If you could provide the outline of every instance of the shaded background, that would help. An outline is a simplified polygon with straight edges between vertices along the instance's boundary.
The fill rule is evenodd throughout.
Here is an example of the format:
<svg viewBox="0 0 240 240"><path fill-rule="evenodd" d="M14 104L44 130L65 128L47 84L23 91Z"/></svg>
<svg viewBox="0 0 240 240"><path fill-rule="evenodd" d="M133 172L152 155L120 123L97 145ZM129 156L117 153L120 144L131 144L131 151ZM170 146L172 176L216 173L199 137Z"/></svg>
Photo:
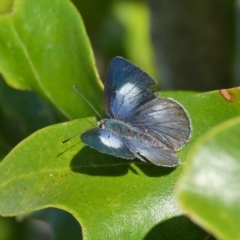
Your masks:
<svg viewBox="0 0 240 240"><path fill-rule="evenodd" d="M237 19L237 2L229 0L192 1L182 0L178 1L154 0L143 1L139 0L126 1L114 0L116 1L101 0L97 2L93 0L86 2L74 0L74 3L81 13L86 26L102 76L107 64L112 57L119 55L126 57L141 67L156 79L160 85L162 90L180 90L178 89L190 90L207 91L222 88L228 88L239 84L239 80L237 62L239 58L237 42L238 35L236 23Z"/></svg>

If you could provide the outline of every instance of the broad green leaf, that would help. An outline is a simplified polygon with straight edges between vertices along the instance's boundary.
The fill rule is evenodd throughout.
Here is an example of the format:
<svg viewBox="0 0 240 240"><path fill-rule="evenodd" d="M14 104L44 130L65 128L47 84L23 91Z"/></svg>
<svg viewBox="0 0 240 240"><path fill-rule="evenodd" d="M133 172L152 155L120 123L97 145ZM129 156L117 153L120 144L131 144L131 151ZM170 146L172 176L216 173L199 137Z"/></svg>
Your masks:
<svg viewBox="0 0 240 240"><path fill-rule="evenodd" d="M181 101L184 105L188 112L189 112L193 127L192 132L192 136L190 142L183 148L187 151L181 151L180 155L184 160L188 156L183 153L188 153L193 144L199 140L200 136L220 123L233 117L240 115L240 89L238 86L237 88L218 90L210 92L196 94L194 95L190 95ZM181 93L176 92L177 96L181 96Z"/></svg>
<svg viewBox="0 0 240 240"><path fill-rule="evenodd" d="M0 15L0 70L8 84L16 88L26 90L31 89L45 97L69 118L75 118L81 116L88 116L92 111L86 103L73 91L72 86L76 85L92 104L101 112L102 108L98 103L102 98L101 85L97 74L89 41L81 19L79 14L70 1L66 0L19 0L13 2L12 10L9 14Z"/></svg>
<svg viewBox="0 0 240 240"><path fill-rule="evenodd" d="M92 239L99 235L98 240L118 235L126 238L130 233L135 232L133 240L143 236L158 222L168 216L174 216L180 213L173 196L174 180L179 173L179 170L157 167L149 163L143 163L137 160L131 161L116 158L96 152L83 145L78 138L73 139L65 144L61 144L62 140L68 138L72 133L81 132L92 126L93 119L81 119L46 128L37 132L21 143L7 156L0 166L0 189L1 193L0 200L0 211L2 215L17 215L51 206L63 209L71 213L80 221L85 238ZM163 195L159 194L159 190Z"/></svg>
<svg viewBox="0 0 240 240"><path fill-rule="evenodd" d="M191 140L179 153L181 161L177 168L168 168L158 167L148 162L144 163L136 159L132 161L113 157L108 155L102 154L82 144L78 137L64 144L60 143L77 132L81 133L92 127L96 119L81 119L48 127L35 133L18 145L0 164L0 214L7 216L23 214L48 207L60 208L72 213L82 226L83 235L85 239L112 239L117 237L123 239L142 239L150 233L151 229L156 228L158 233L153 235L160 238L165 236L167 228L163 221L170 224L167 220L183 214L177 203L175 195L175 185L180 176L191 146L196 142L203 133L214 127L219 123L234 116L239 115L240 111L239 89L229 89L228 92L232 98L228 98L226 93L217 91L201 94L189 94L184 98L183 94L176 93L178 99L188 111L192 122L193 131ZM180 222L179 229L183 229L184 221ZM186 229L185 236L189 233ZM174 97L174 93L168 96Z"/></svg>
<svg viewBox="0 0 240 240"><path fill-rule="evenodd" d="M239 223L240 221L240 193L239 189L240 175L240 117L236 117L219 125L210 131L196 143L189 156L189 164L187 165L179 185L178 192L180 203L186 211L189 217L215 235L219 239L240 239Z"/></svg>

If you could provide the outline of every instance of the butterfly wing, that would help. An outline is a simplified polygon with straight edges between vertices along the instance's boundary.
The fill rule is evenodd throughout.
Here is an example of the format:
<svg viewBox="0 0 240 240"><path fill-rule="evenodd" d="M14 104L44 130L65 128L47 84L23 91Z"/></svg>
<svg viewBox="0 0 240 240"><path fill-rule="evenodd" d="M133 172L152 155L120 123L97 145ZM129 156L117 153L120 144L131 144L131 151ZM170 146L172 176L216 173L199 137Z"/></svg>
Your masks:
<svg viewBox="0 0 240 240"><path fill-rule="evenodd" d="M144 144L140 141L132 141L126 140L127 144L127 145L130 150L135 156L141 160L146 161L144 160L146 159L156 165L161 166L169 167L173 167L177 165L179 160L175 153L170 150L168 150L161 148L157 148Z"/></svg>
<svg viewBox="0 0 240 240"><path fill-rule="evenodd" d="M182 148L189 139L191 132L191 125L190 120L186 112L182 106L177 102L171 99L165 98L156 98L146 103L139 107L136 111L131 114L130 120L131 124L145 130L145 132L162 142L167 150L177 151Z"/></svg>
<svg viewBox="0 0 240 240"><path fill-rule="evenodd" d="M146 103L141 106L132 114L131 119L131 124L138 127L139 129L143 129L146 134L150 135L154 138L161 142L160 147L156 147L155 142L153 141L146 141L146 138L140 139L124 139L129 150L134 153L137 158L145 160L141 158L143 157L147 159L156 165L164 166L169 167L173 167L177 165L179 160L175 152L182 148L186 143L190 137L191 129L191 125L190 120L186 112L182 106L174 100L165 98L157 98L153 100Z"/></svg>
<svg viewBox="0 0 240 240"><path fill-rule="evenodd" d="M99 128L95 128L86 132L81 135L81 140L87 145L103 153L109 154L115 156L128 159L132 159L135 158L134 154L129 150L122 140L122 139L109 132L108 130Z"/></svg>
<svg viewBox="0 0 240 240"><path fill-rule="evenodd" d="M144 103L152 99L156 98L151 89L146 89L151 85L156 84L152 78L148 74L144 72L139 68L123 58L119 57L115 57L109 64L106 75L105 84L104 94L105 104L105 110L108 117L113 118L124 120L129 114L140 106Z"/></svg>

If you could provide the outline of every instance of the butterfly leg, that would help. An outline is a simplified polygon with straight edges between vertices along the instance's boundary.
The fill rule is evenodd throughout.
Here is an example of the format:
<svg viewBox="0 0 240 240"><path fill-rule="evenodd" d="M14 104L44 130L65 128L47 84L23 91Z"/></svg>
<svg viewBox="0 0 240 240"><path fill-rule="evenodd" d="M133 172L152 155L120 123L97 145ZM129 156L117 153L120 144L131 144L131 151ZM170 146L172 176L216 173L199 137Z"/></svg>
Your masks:
<svg viewBox="0 0 240 240"><path fill-rule="evenodd" d="M144 162L146 162L146 161L139 153L139 152L129 146L127 146L129 149L134 155L134 156Z"/></svg>

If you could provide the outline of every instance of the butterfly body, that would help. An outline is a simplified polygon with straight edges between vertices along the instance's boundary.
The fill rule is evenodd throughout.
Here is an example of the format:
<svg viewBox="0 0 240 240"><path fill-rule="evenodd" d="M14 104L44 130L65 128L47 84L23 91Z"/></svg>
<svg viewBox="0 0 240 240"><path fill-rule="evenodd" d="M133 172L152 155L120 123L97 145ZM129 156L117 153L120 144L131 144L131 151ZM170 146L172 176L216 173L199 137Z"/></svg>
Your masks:
<svg viewBox="0 0 240 240"><path fill-rule="evenodd" d="M131 124L127 122L121 121L123 120L113 119L104 119L105 124L101 127L105 129L106 129L113 134L125 140L125 141L130 140L128 141L134 140L146 145L158 148L159 147L164 147L163 143L149 134L148 133L146 129L141 128L134 126Z"/></svg>
<svg viewBox="0 0 240 240"><path fill-rule="evenodd" d="M82 134L81 139L85 144L102 152L127 159L139 158L144 161L148 160L157 165L172 167L177 165L178 159L175 153L185 145L189 138L191 131L190 120L186 112L182 106L174 100L166 98L161 98L155 95L153 91L147 88L156 83L150 76L128 61L120 57L116 57L110 62L106 76L104 97L105 99L105 108L107 117L98 122L99 128L92 129Z"/></svg>

